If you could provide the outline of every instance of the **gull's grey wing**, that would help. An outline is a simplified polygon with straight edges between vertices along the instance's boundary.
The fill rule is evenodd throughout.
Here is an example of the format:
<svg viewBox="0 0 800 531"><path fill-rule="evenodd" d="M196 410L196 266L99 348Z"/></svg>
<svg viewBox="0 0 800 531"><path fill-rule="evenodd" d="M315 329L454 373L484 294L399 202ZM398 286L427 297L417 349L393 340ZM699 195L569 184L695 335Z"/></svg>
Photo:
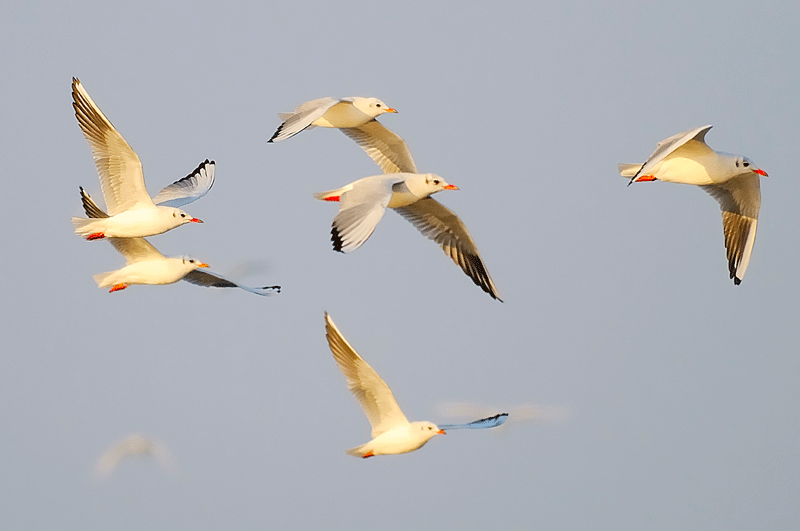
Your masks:
<svg viewBox="0 0 800 531"><path fill-rule="evenodd" d="M333 106L343 101L347 100L337 98L327 97L314 100L304 103L297 107L293 113L282 113L278 116L284 121L268 141L272 143L281 141L291 137L311 126L313 122L322 116Z"/></svg>
<svg viewBox="0 0 800 531"><path fill-rule="evenodd" d="M747 269L755 240L761 200L760 191L760 179L757 174L741 176L719 184L700 186L719 202L722 213L723 226L730 276L736 285L740 284Z"/></svg>
<svg viewBox="0 0 800 531"><path fill-rule="evenodd" d="M669 155L688 142L694 140L705 145L705 134L712 128L712 124L682 132L665 139L658 143L656 149L638 171L632 176L632 181L641 174L647 175L648 170L662 161Z"/></svg>
<svg viewBox="0 0 800 531"><path fill-rule="evenodd" d="M326 311L325 315L326 325L326 335L330 348L340 370L346 378L348 388L358 400L372 427L372 437L374 438L391 429L408 423L407 419L400 408L390 389L371 366L365 362L339 331Z"/></svg>
<svg viewBox="0 0 800 531"><path fill-rule="evenodd" d="M240 288L249 292L264 296L276 293L280 293L281 286L248 287L229 280L215 273L198 270L193 270L181 279L193 284L206 287L216 287L220 288L233 287Z"/></svg>
<svg viewBox="0 0 800 531"><path fill-rule="evenodd" d="M351 189L341 194L339 211L333 220L331 232L334 250L345 253L353 251L359 247L370 237L378 223L382 218L392 195L392 186L404 179L399 178L380 176L374 176L355 181Z"/></svg>
<svg viewBox="0 0 800 531"><path fill-rule="evenodd" d="M443 251L480 287L492 297L501 302L498 292L479 254L475 243L469 234L466 227L456 214L431 197L429 197L404 207L394 208L398 213L414 225L422 234L440 245Z"/></svg>
<svg viewBox="0 0 800 531"><path fill-rule="evenodd" d="M77 78L73 78L72 87L73 107L80 127L90 145L99 175L101 187L108 210L111 216L140 204L153 205L145 186L141 163L137 155L89 96Z"/></svg>
<svg viewBox="0 0 800 531"><path fill-rule="evenodd" d="M417 173L417 169L407 145L403 139L376 120L372 120L361 126L357 127L340 129L343 133L355 141L379 166L384 173Z"/></svg>
<svg viewBox="0 0 800 531"><path fill-rule="evenodd" d="M508 418L508 413L504 413L478 420L466 424L436 425L441 429L445 430L460 429L482 429L493 428L502 425Z"/></svg>
<svg viewBox="0 0 800 531"><path fill-rule="evenodd" d="M214 184L215 174L215 162L207 159L191 173L187 176L169 185L161 190L157 196L153 198L153 202L157 205L173 207L178 207L192 202L207 194Z"/></svg>
<svg viewBox="0 0 800 531"><path fill-rule="evenodd" d="M143 260L151 259L164 256L158 250L143 238L140 237L136 238L107 238L110 244L125 257L128 264ZM81 197L83 206L88 218L105 218L109 217L92 199L88 193L80 186Z"/></svg>

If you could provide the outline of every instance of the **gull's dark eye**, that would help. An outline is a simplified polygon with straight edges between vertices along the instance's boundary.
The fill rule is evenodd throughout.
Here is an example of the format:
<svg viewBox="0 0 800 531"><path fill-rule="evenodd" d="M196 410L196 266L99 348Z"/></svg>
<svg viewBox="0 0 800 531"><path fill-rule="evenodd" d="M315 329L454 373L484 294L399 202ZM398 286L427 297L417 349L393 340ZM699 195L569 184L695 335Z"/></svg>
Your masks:
<svg viewBox="0 0 800 531"><path fill-rule="evenodd" d="M749 165L750 164L746 161L744 161L743 164L744 167L748 167Z"/></svg>
<svg viewBox="0 0 800 531"><path fill-rule="evenodd" d="M187 217L186 216L186 215L182 213L181 216L183 218Z"/></svg>
<svg viewBox="0 0 800 531"><path fill-rule="evenodd" d="M378 103L375 105L380 108L382 106L380 105L382 104Z"/></svg>
<svg viewBox="0 0 800 531"><path fill-rule="evenodd" d="M436 185L437 185L441 182L437 179L436 179L432 182Z"/></svg>

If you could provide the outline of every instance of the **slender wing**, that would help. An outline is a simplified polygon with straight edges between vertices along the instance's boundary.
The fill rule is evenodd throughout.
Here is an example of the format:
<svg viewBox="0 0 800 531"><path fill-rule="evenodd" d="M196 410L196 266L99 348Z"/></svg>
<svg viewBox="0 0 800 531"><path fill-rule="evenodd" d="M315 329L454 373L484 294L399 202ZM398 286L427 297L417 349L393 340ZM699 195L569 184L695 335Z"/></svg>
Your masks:
<svg viewBox="0 0 800 531"><path fill-rule="evenodd" d="M216 287L220 288L235 287L263 296L270 295L274 293L280 293L281 286L267 286L254 288L242 285L229 280L215 273L197 270L193 270L181 279L193 284L206 287Z"/></svg>
<svg viewBox="0 0 800 531"><path fill-rule="evenodd" d="M659 142L656 149L638 171L633 175L632 180L642 174L647 174L648 170L662 161L669 155L688 142L694 140L700 143L705 143L705 134L713 127L710 125L704 126L679 133Z"/></svg>
<svg viewBox="0 0 800 531"><path fill-rule="evenodd" d="M702 186L703 189L711 195L720 203L730 276L736 285L740 284L748 266L755 239L761 200L760 193L760 179L757 174L741 176L719 184Z"/></svg>
<svg viewBox="0 0 800 531"><path fill-rule="evenodd" d="M417 173L417 169L407 145L403 139L376 120L372 120L361 126L357 127L340 129L343 133L355 141L378 165L384 173L397 173L401 172L412 173Z"/></svg>
<svg viewBox="0 0 800 531"><path fill-rule="evenodd" d="M461 429L480 429L493 428L502 425L508 418L508 413L504 413L478 420L464 424L459 424L445 425L437 424L439 428L444 430Z"/></svg>
<svg viewBox="0 0 800 531"><path fill-rule="evenodd" d="M471 237L462 221L451 211L433 198L429 197L407 206L393 209L415 226L422 234L440 245L444 252L479 286L492 297L502 302L494 283L480 257L475 243Z"/></svg>
<svg viewBox="0 0 800 531"><path fill-rule="evenodd" d="M141 163L137 155L92 100L77 78L73 78L72 89L73 105L78 122L91 148L100 179L101 187L108 211L112 215L127 210L139 204L152 206L152 201L145 187Z"/></svg>
<svg viewBox="0 0 800 531"><path fill-rule="evenodd" d="M388 386L379 376L359 355L341 334L326 311L326 336L331 350L340 370L345 376L349 390L353 393L361 405L372 427L372 437L374 438L391 429L409 423L401 410Z"/></svg>
<svg viewBox="0 0 800 531"><path fill-rule="evenodd" d="M170 452L164 445L157 441L149 439L137 434L126 437L110 446L98 460L94 468L96 477L101 479L111 474L122 459L129 456L138 455L151 455L156 458L160 465L168 471L174 471L175 468L174 461Z"/></svg>
<svg viewBox="0 0 800 531"><path fill-rule="evenodd" d="M144 260L150 260L156 258L164 258L164 256L153 246L143 238L108 238L109 243L119 252L125 257L128 264ZM88 193L87 194L82 187L80 188L82 203L88 218L104 218L109 217L92 199Z"/></svg>
<svg viewBox="0 0 800 531"><path fill-rule="evenodd" d="M175 182L161 190L157 196L153 198L153 202L157 205L173 207L178 207L192 202L207 194L213 185L215 177L215 162L207 159L189 175Z"/></svg>
<svg viewBox="0 0 800 531"><path fill-rule="evenodd" d="M340 210L333 220L331 232L334 250L345 253L353 251L359 247L370 237L378 223L382 218L392 195L392 186L403 179L393 177L375 176L362 179L353 183L353 187L340 195Z"/></svg>
<svg viewBox="0 0 800 531"><path fill-rule="evenodd" d="M329 97L314 100L304 103L297 107L293 113L283 113L279 115L283 122L268 141L272 143L287 139L293 136L307 128L316 120L325 114L331 107L345 100Z"/></svg>

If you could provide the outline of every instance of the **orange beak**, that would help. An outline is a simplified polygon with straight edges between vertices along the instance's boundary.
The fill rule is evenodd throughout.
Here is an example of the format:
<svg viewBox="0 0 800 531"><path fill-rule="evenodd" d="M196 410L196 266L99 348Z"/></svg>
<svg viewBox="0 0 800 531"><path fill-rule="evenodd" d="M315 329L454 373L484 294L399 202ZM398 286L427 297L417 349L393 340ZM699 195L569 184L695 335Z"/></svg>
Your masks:
<svg viewBox="0 0 800 531"><path fill-rule="evenodd" d="M398 111L396 109L392 108L387 108L385 112L390 113L398 113Z"/></svg>
<svg viewBox="0 0 800 531"><path fill-rule="evenodd" d="M200 263L198 267L207 268L211 267L206 263Z"/></svg>
<svg viewBox="0 0 800 531"><path fill-rule="evenodd" d="M444 190L459 190L459 188L457 186L450 184L446 186L445 185Z"/></svg>
<svg viewBox="0 0 800 531"><path fill-rule="evenodd" d="M192 222L199 223L203 223L203 221L197 218L193 218L189 221Z"/></svg>
<svg viewBox="0 0 800 531"><path fill-rule="evenodd" d="M440 429L437 433L438 434L446 435L446 432L444 430Z"/></svg>
<svg viewBox="0 0 800 531"><path fill-rule="evenodd" d="M756 170L751 170L755 173L762 176L767 177L768 177L768 175L764 170L758 169L754 169Z"/></svg>

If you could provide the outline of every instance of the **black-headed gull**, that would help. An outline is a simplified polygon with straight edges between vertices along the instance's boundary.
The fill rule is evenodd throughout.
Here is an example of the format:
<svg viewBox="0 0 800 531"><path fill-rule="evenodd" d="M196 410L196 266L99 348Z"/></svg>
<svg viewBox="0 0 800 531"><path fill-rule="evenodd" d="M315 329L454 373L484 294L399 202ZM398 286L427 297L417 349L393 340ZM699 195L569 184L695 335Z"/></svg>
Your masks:
<svg viewBox="0 0 800 531"><path fill-rule="evenodd" d="M132 434L112 444L97 461L94 468L95 476L99 479L103 479L112 473L123 458L138 455L153 456L166 471L175 472L175 462L169 450L160 441L138 434Z"/></svg>
<svg viewBox="0 0 800 531"><path fill-rule="evenodd" d="M340 208L332 223L332 239L334 251L349 252L358 248L369 238L387 208L391 208L412 223L422 234L440 245L444 252L479 286L492 297L503 302L478 252L477 247L463 223L456 214L429 196L443 190L458 190L456 186L449 184L442 178L434 174L400 173L391 173L363 178L338 189L315 194L318 200L339 202Z"/></svg>
<svg viewBox="0 0 800 531"><path fill-rule="evenodd" d="M660 180L699 186L716 199L721 207L724 233L730 276L736 285L740 284L747 269L755 239L761 200L760 191L760 176L767 176L766 172L755 166L747 157L714 151L705 142L705 136L712 126L708 125L677 134L658 143L657 148L644 164L618 164L620 175L631 179L629 184L635 182Z"/></svg>
<svg viewBox="0 0 800 531"><path fill-rule="evenodd" d="M326 311L326 336L331 350L340 370L346 378L348 388L358 400L372 427L372 441L346 451L350 455L366 458L379 455L399 454L413 451L421 447L437 434L445 434L444 428L451 429L471 428L475 429L490 428L501 425L509 415L504 413L465 424L441 426L425 421L409 422L401 410L388 386L372 368L361 357L342 335Z"/></svg>
<svg viewBox="0 0 800 531"><path fill-rule="evenodd" d="M166 187L152 200L145 187L141 163L137 155L89 96L77 78L73 78L72 87L73 105L78 122L92 150L109 216L100 220L73 217L72 221L76 233L88 240L94 240L106 237L139 237L157 235L189 222L203 222L176 207L193 201L206 194L214 183L214 163L207 160L188 176Z"/></svg>
<svg viewBox="0 0 800 531"><path fill-rule="evenodd" d="M363 126L369 123L377 123L374 118L386 113L397 113L395 109L389 107L379 99L373 98L356 97L338 98L326 97L303 103L290 113L279 113L279 117L283 122L267 142L277 142L287 139L308 128L312 128L316 126L331 128L354 128Z"/></svg>
<svg viewBox="0 0 800 531"><path fill-rule="evenodd" d="M198 270L210 266L195 259L186 257L166 257L142 237L130 238L114 238L107 239L126 259L127 265L119 270L93 275L99 287L111 287L110 292L120 291L133 284L162 285L184 280L193 284L208 287L237 287L259 295L269 295L275 292L280 292L280 286L268 286L254 288L235 283L217 274ZM99 219L108 215L102 211L85 191L81 187L81 199L88 218Z"/></svg>

